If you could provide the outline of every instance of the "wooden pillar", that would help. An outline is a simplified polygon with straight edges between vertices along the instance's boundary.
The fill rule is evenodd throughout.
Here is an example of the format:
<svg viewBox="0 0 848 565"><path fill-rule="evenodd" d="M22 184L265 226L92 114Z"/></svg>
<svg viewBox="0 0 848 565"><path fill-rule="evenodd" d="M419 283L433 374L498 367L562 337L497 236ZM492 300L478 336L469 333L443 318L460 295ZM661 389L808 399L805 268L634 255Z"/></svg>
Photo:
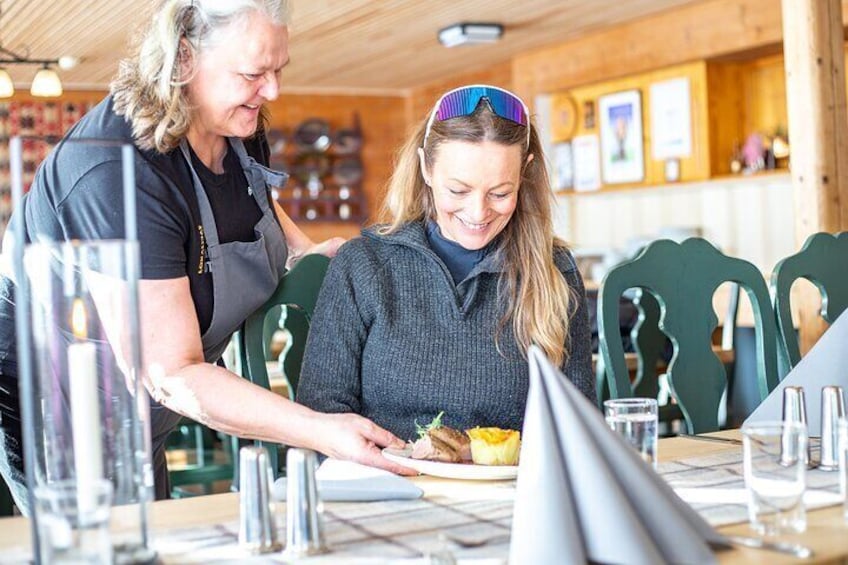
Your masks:
<svg viewBox="0 0 848 565"><path fill-rule="evenodd" d="M810 234L821 231L833 233L848 230L848 114L846 108L842 14L841 0L782 0L782 12L789 137L791 146L791 166L796 215L795 226L796 241L798 249ZM799 323L802 355L812 346L825 329L815 309L816 293L811 288L800 294Z"/></svg>

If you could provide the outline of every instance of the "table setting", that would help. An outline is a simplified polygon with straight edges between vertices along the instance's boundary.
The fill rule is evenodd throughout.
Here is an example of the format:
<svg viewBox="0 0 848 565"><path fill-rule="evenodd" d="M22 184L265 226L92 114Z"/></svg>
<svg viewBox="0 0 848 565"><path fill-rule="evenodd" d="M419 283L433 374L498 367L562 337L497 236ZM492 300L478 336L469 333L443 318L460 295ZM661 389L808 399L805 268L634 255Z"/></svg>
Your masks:
<svg viewBox="0 0 848 565"><path fill-rule="evenodd" d="M845 477L848 434L840 379L821 382L823 402L807 402L803 390L818 398L816 386L803 374L836 346L848 323L835 326L783 382L764 406L777 406L778 413L753 413L742 429L656 440L654 427L622 425L629 416L642 421L657 408L650 402L598 412L535 347L530 353L530 387L516 479L470 472L463 478L447 477L439 465L419 468L421 475L410 479L352 463L328 459L319 466L314 453L291 448L289 476L275 483L244 468L241 475L255 480L240 493L151 503L151 543L162 563L254 562L361 563L558 563L562 560L634 563L674 562L723 563L825 562L848 555L844 500L839 478ZM26 519L6 519L0 529L0 563L26 563L31 559ZM250 515L263 516L265 544L246 544L245 525ZM127 509L112 507L112 531ZM818 466L829 457L841 464ZM268 460L258 455L242 461Z"/></svg>

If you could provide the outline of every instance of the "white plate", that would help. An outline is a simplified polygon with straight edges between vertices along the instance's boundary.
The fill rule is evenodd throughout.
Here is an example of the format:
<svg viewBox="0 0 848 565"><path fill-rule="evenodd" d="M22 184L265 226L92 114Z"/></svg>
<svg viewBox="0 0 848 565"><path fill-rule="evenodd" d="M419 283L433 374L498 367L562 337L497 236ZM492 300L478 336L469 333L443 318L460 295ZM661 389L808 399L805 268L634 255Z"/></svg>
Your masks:
<svg viewBox="0 0 848 565"><path fill-rule="evenodd" d="M518 471L518 466L493 466L457 463L448 463L410 458L412 447L401 449L386 448L381 451L386 458L402 465L416 470L423 474L428 475L447 478L473 480L501 480L516 479Z"/></svg>

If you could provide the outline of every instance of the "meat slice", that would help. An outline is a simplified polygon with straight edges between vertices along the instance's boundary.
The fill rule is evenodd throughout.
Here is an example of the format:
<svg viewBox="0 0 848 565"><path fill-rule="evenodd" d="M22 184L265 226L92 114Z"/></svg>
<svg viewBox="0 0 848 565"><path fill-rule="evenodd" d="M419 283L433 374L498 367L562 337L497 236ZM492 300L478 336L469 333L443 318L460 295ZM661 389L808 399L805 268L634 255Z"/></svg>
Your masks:
<svg viewBox="0 0 848 565"><path fill-rule="evenodd" d="M422 459L434 461L457 463L462 461L460 454L454 450L446 443L428 434L414 443L412 452L410 457L414 459Z"/></svg>
<svg viewBox="0 0 848 565"><path fill-rule="evenodd" d="M461 461L472 461L470 444L470 440L466 434L458 430L445 426L432 429L427 433L432 437L448 445L451 449L457 453Z"/></svg>

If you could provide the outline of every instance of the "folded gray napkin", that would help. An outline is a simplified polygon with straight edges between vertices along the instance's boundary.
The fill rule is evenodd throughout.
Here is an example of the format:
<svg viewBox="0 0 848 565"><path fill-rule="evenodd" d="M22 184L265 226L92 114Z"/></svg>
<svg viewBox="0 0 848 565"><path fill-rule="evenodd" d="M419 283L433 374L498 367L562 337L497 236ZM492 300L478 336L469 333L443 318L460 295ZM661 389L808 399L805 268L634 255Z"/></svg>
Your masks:
<svg viewBox="0 0 848 565"><path fill-rule="evenodd" d="M405 499L415 499L423 496L423 491L409 480L389 472L347 461L326 459L316 472L320 500L331 502L371 501ZM273 486L273 496L275 500L286 500L286 478L282 477L276 480Z"/></svg>
<svg viewBox="0 0 848 565"><path fill-rule="evenodd" d="M534 346L529 350L530 384L523 431L510 552L510 563L597 562L627 564L680 563L713 563L715 559L709 544L727 545L726 540L714 530L655 473L622 438L609 429L602 415L546 358L540 349Z"/></svg>
<svg viewBox="0 0 848 565"><path fill-rule="evenodd" d="M804 387L807 406L807 420L809 433L815 435L821 427L821 390L823 386L835 385L848 389L848 352L848 310L845 310L794 368L784 378L778 385L746 419L745 424L767 421L778 421L782 419L783 390L786 386L799 386Z"/></svg>

